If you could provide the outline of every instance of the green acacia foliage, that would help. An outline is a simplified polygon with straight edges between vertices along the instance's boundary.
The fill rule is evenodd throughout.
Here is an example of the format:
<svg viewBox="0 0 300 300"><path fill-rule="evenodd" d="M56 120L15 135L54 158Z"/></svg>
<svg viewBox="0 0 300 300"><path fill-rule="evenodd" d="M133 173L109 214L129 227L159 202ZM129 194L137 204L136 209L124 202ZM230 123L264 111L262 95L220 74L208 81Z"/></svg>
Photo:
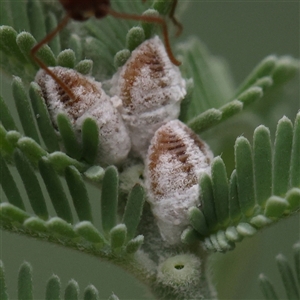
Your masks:
<svg viewBox="0 0 300 300"><path fill-rule="evenodd" d="M214 292L205 268L209 251L225 252L234 249L236 243L265 227L300 210L300 113L297 114L294 122L285 117L279 120L273 144L269 129L262 125L255 129L252 143L244 137L237 137L235 145L235 169L228 178L226 164L220 156L213 158L211 174L202 174L199 183L200 190L199 207L190 207L188 211L189 224L181 234L181 245L173 246L167 245L160 235L149 206L143 184L143 165L134 158L124 166L98 165L100 144L98 124L91 118L86 118L79 130L75 131L71 121L64 113L58 114L55 128L49 115L41 89L34 80L38 67L30 55L31 48L58 24L62 14L61 8L51 3L36 0L20 1L0 1L1 6L0 17L0 70L12 77L12 93L18 116L14 115L8 108L9 99L0 98L0 183L4 192L0 200L0 225L2 229L43 240L90 254L120 266L148 285L156 299L182 299L211 298ZM281 57L270 55L260 62L237 89L232 83L231 75L225 63L211 54L201 42L195 39L189 39L176 46L177 54L182 61L181 71L186 80L187 95L181 106L180 119L198 134L215 126L239 113L256 101L264 100L267 94L292 78L299 69L299 61L289 56ZM162 31L159 25L145 22L123 21L108 17L100 21L92 19L79 25L71 22L64 31L37 52L37 56L48 66L61 66L74 69L84 75L92 75L105 86L106 82L130 56L132 51L145 40ZM71 280L63 291L59 277L54 275L48 280L45 290L45 299L100 299L100 294L92 284L88 286L81 297L77 281ZM112 1L113 9L151 16L168 15L172 1L166 0L149 1ZM295 281L299 282L299 251L295 250L296 280L292 275L283 256L277 258L287 293L290 300L298 296ZM31 266L25 262L20 268L18 280L18 299L34 299ZM0 299L8 299L3 263L0 263ZM276 299L276 293L265 277L260 276L266 299ZM97 187L98 195L91 197L88 192L90 183ZM20 185L12 174L18 174L25 189L26 195L22 194ZM50 213L49 205L55 210L54 217ZM109 299L118 300L114 294Z"/></svg>
<svg viewBox="0 0 300 300"><path fill-rule="evenodd" d="M285 291L286 295L286 299L299 299L300 295L300 263L299 265L300 259L300 241L293 245L294 255L294 263L292 268L286 258L283 254L278 254L276 257L276 262ZM259 282L261 290L266 300L276 299L280 299L276 293L276 289L268 278L264 274L260 274L259 278Z"/></svg>

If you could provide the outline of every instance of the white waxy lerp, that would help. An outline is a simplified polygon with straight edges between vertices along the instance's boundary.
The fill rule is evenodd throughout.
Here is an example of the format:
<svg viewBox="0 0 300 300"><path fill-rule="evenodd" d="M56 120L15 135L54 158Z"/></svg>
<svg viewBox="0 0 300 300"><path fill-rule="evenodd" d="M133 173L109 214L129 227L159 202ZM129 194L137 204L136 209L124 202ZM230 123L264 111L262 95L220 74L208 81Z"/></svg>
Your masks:
<svg viewBox="0 0 300 300"><path fill-rule="evenodd" d="M155 133L150 145L145 165L145 184L147 192L147 199L151 206L152 212L156 219L162 238L170 244L175 244L180 243L181 233L189 223L188 218L188 209L199 204L199 180L201 173L205 172L210 174L210 166L213 156L207 144L200 139L195 133L184 124L178 120L173 120L159 128Z"/></svg>
<svg viewBox="0 0 300 300"><path fill-rule="evenodd" d="M121 67L111 80L112 85L111 94L116 95L122 100L122 104L119 110L128 129L131 139L133 152L145 159L151 139L158 128L169 121L178 118L180 111L180 104L186 94L186 82L182 77L179 68L170 61L162 41L157 37L147 40L134 50L125 65Z"/></svg>
<svg viewBox="0 0 300 300"><path fill-rule="evenodd" d="M72 100L62 87L50 76L43 70L39 71L36 76L35 81L40 85L50 116L55 127L57 127L57 114L62 113L67 114L80 138L82 124L85 118L92 117L96 122L99 128L99 136L100 144L98 156L98 162L108 164L118 164L126 159L131 147L131 142L122 118L110 100L109 96L105 94L101 87L101 83L97 82L91 77L84 76L74 70L61 67L54 67L50 70L65 83L77 98Z"/></svg>

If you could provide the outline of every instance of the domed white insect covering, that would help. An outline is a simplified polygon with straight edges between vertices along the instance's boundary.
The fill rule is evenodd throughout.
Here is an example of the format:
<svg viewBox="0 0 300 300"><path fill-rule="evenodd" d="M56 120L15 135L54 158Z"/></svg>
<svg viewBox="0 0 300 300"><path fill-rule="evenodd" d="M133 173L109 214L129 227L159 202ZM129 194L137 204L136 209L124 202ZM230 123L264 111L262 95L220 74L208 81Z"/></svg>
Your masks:
<svg viewBox="0 0 300 300"><path fill-rule="evenodd" d="M107 164L118 164L126 159L131 147L130 139L123 121L117 110L113 105L110 99L101 88L101 83L97 82L91 77L84 76L74 70L61 67L48 68L66 84L76 97L76 99L71 99L61 86L50 76L44 70L40 70L37 74L35 80L40 86L53 124L57 127L57 115L62 112L68 115L79 137L83 121L88 117L94 118L99 128L100 151L98 155L98 160Z"/></svg>
<svg viewBox="0 0 300 300"><path fill-rule="evenodd" d="M147 191L148 201L151 205L152 211L156 219L162 238L170 244L175 244L180 243L181 233L187 227L189 223L187 215L189 207L196 206L199 202L199 180L201 173L205 172L210 174L210 166L213 155L207 144L200 139L195 133L184 124L178 120L173 120L159 128L152 139L145 165L145 184Z"/></svg>
<svg viewBox="0 0 300 300"><path fill-rule="evenodd" d="M160 39L157 36L144 42L132 52L131 56L123 67L121 67L112 79L111 95L117 95L122 101L119 110L128 129L132 143L132 151L141 157L145 158L151 139L158 128L169 121L178 118L180 110L180 103L186 95L186 81L182 78L178 67L172 64Z"/></svg>

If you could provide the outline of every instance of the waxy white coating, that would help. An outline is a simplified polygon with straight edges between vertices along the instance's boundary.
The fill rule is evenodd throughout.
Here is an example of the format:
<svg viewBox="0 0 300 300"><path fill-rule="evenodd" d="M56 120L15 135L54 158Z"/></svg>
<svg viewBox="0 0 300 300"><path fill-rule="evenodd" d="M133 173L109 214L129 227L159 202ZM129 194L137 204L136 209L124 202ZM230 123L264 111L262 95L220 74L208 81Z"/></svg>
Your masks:
<svg viewBox="0 0 300 300"><path fill-rule="evenodd" d="M190 207L199 205L199 180L201 173L205 172L210 174L210 166L213 155L206 143L205 143L183 123L178 120L173 120L164 125L157 130L151 142L146 160L144 176L147 193L147 200L151 205L152 211L156 219L162 238L170 244L179 244L182 231L188 226L189 222L187 214Z"/></svg>
<svg viewBox="0 0 300 300"><path fill-rule="evenodd" d="M60 112L66 113L79 134L84 118L93 117L99 126L100 138L100 147L99 160L108 164L119 164L127 158L130 149L137 155L144 159L145 165L144 175L147 198L157 222L162 238L171 245L180 243L182 231L189 225L188 214L188 208L201 204L199 185L199 179L202 172L210 173L210 165L213 155L208 146L184 124L177 119L180 112L180 104L186 94L186 83L177 67L172 64L166 52L163 44L158 37L146 41L133 51L131 56L124 66L120 68L111 81L112 87L110 91L112 97L107 96L101 87L100 83L89 77L84 76L73 70L60 67L50 68L59 78L65 78L77 99L70 99L63 89L48 75L42 70L37 73L36 80L41 86L52 121L57 127L56 118Z"/></svg>
<svg viewBox="0 0 300 300"><path fill-rule="evenodd" d="M54 125L57 126L57 115L60 113L66 113L71 121L80 139L80 134L83 121L88 117L92 117L96 122L99 128L100 150L98 154L98 161L108 164L118 164L126 159L131 147L131 142L124 123L121 117L110 98L101 88L101 83L97 82L91 77L84 76L74 70L61 67L52 67L52 72L67 84L77 98L72 100L53 78L47 74L44 70L40 70L37 74L35 80L40 86L42 90L50 116Z"/></svg>
<svg viewBox="0 0 300 300"><path fill-rule="evenodd" d="M112 85L111 94L116 95L122 100L122 105L118 108L129 131L132 144L132 151L141 157L145 159L151 139L158 128L169 121L178 118L180 111L180 104L186 94L186 82L182 77L179 68L171 63L161 39L157 36L146 41L134 50L125 65L121 67L111 80Z"/></svg>

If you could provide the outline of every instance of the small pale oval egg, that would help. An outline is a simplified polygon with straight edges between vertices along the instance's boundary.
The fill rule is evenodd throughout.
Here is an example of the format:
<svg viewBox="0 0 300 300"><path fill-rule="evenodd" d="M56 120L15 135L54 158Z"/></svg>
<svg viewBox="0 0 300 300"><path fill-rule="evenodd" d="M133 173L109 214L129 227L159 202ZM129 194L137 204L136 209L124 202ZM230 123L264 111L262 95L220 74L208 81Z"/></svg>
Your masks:
<svg viewBox="0 0 300 300"><path fill-rule="evenodd" d="M98 160L107 164L118 164L126 159L131 147L130 138L122 118L113 104L109 96L105 94L101 87L101 83L97 82L91 77L84 76L74 70L60 67L49 68L63 83L67 85L76 97L76 99L70 98L63 88L50 76L44 70L40 70L37 74L35 80L40 86L52 121L55 127L57 127L57 115L62 112L67 114L73 125L79 136L84 118L91 117L97 122L99 129L99 135L100 145L99 149Z"/></svg>
<svg viewBox="0 0 300 300"><path fill-rule="evenodd" d="M199 205L199 180L201 173L205 172L210 174L210 166L213 156L207 144L200 139L194 132L183 123L178 120L172 120L158 129L151 141L145 165L145 183L148 201L151 205L152 211L156 219L162 238L170 244L176 244L180 242L180 237L182 232L189 223L187 215L189 207Z"/></svg>
<svg viewBox="0 0 300 300"><path fill-rule="evenodd" d="M180 111L180 104L186 94L186 82L182 77L179 68L172 64L160 39L157 36L144 42L132 52L131 56L123 67L121 67L111 80L112 87L110 91L112 95L117 95L122 101L122 105L119 109L125 123L128 128L132 143L132 151L141 157L145 158L151 139L158 128L169 121L178 118Z"/></svg>

